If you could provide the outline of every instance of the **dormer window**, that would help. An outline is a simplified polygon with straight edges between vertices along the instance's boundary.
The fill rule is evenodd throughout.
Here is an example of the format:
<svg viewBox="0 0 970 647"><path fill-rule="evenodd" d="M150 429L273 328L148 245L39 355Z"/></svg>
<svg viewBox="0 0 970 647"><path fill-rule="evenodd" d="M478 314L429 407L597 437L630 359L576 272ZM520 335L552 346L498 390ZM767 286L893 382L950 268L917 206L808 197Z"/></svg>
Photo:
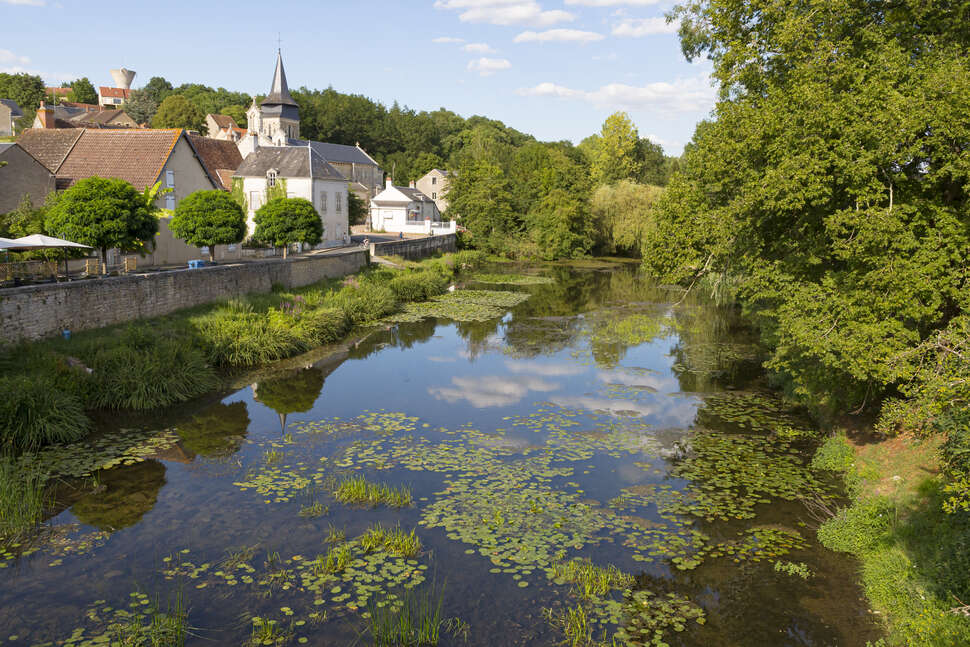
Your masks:
<svg viewBox="0 0 970 647"><path fill-rule="evenodd" d="M267 173L267 187L276 187L277 174L278 175L276 170L271 169Z"/></svg>

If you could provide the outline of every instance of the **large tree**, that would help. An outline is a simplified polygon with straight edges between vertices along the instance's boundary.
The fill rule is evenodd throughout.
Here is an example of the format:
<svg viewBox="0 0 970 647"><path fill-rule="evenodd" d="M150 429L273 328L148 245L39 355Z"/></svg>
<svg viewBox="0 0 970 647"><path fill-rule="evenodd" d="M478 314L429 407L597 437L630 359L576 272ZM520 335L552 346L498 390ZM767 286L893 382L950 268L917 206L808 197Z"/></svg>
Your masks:
<svg viewBox="0 0 970 647"><path fill-rule="evenodd" d="M125 111L139 124L146 124L150 123L158 109L158 105L147 90L141 89L135 89L130 92L129 97L124 106Z"/></svg>
<svg viewBox="0 0 970 647"><path fill-rule="evenodd" d="M87 77L83 77L74 81L71 85L71 90L67 97L68 101L89 104L98 104L98 95L93 85Z"/></svg>
<svg viewBox="0 0 970 647"><path fill-rule="evenodd" d="M165 98L159 106L152 120L152 126L156 128L184 128L205 133L205 116L195 105L182 95L173 94Z"/></svg>
<svg viewBox="0 0 970 647"><path fill-rule="evenodd" d="M162 77L151 77L149 81L141 90L157 104L161 104L173 90L172 84Z"/></svg>
<svg viewBox="0 0 970 647"><path fill-rule="evenodd" d="M623 112L617 112L608 117L604 123L591 160L591 173L594 184L611 184L626 179L638 179L642 171L642 157L640 149L640 141L637 129L627 114Z"/></svg>
<svg viewBox="0 0 970 647"><path fill-rule="evenodd" d="M355 193L348 188L348 197L347 201L348 207L348 220L351 225L360 225L366 222L368 211L367 203Z"/></svg>
<svg viewBox="0 0 970 647"><path fill-rule="evenodd" d="M276 247L282 247L286 259L288 246L293 243L317 244L322 240L323 226L318 214L310 201L300 198L287 198L279 197L271 200L257 210L254 216L256 226L254 237L258 241L270 244Z"/></svg>
<svg viewBox="0 0 970 647"><path fill-rule="evenodd" d="M519 232L520 224L514 212L509 187L509 183L501 167L491 162L483 160L464 165L452 182L449 191L449 213L470 231L472 242L477 248L492 252L507 251L510 242L509 237Z"/></svg>
<svg viewBox="0 0 970 647"><path fill-rule="evenodd" d="M107 264L107 249L116 248L125 251L142 251L158 231L158 222L154 215L154 208L143 193L139 193L132 185L120 179L92 177L81 180L65 191L48 211L45 226L46 230L57 236L99 249L103 265Z"/></svg>
<svg viewBox="0 0 970 647"><path fill-rule="evenodd" d="M247 228L245 214L239 204L226 192L217 190L194 192L180 202L169 225L172 234L191 245L209 248L210 261L214 261L214 247L218 244L231 244L241 242L245 236Z"/></svg>
<svg viewBox="0 0 970 647"><path fill-rule="evenodd" d="M24 73L11 74L0 72L0 98L10 99L15 101L23 110L24 116L18 120L16 125L18 132L28 127L32 123L40 103L45 98L46 92L45 86L41 77Z"/></svg>

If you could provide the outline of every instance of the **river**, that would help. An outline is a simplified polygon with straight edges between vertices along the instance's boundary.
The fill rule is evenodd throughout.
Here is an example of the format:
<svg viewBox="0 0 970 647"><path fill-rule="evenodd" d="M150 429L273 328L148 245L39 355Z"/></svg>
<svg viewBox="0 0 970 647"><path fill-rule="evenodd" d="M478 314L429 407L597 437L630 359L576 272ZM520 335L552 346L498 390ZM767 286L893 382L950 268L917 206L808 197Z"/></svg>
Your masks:
<svg viewBox="0 0 970 647"><path fill-rule="evenodd" d="M857 583L854 562L817 545L817 516L802 500L831 504L839 495L831 478L808 469L817 434L807 416L786 406L766 387L756 340L732 311L651 283L628 263L595 261L564 265L496 266L489 273L513 273L513 284L471 283L466 288L528 293L529 299L509 308L457 300L450 318L400 317L354 339L337 352L317 352L241 380L237 390L161 413L105 417L99 438L29 459L58 474L55 512L37 538L0 548L0 645L106 645L125 623L148 624L153 612L187 612L188 644L371 645L371 617L440 602L440 645L556 645L570 625L569 645L617 638L617 643L698 646L862 646L882 635ZM406 507L343 505L333 495L338 485L358 475L412 497ZM368 545L362 537L376 524L417 534L421 549L405 553L388 544ZM575 577L589 564L604 568L597 583ZM326 565L327 552L346 558L339 566Z"/></svg>

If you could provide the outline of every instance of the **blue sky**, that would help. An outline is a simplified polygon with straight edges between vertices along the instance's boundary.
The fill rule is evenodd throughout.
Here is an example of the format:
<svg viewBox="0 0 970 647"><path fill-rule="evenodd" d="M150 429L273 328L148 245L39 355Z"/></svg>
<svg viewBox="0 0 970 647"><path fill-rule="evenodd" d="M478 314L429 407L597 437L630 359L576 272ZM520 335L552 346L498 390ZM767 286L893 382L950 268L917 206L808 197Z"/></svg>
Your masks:
<svg viewBox="0 0 970 647"><path fill-rule="evenodd" d="M641 133L661 143L669 154L679 154L699 121L709 114L716 95L709 82L710 64L684 61L674 29L662 20L671 0L426 0L351 2L189 2L185 1L110 3L93 0L0 0L0 71L38 73L51 84L87 75L95 85L112 85L108 69L125 66L136 71L135 88L158 74L176 85L187 81L253 93L265 93L271 80L279 32L290 87L324 88L331 85L338 91L363 94L389 105L396 100L420 111L445 107L465 116L482 113L544 140L570 139L575 142L598 130L606 116L619 109L630 113Z"/></svg>

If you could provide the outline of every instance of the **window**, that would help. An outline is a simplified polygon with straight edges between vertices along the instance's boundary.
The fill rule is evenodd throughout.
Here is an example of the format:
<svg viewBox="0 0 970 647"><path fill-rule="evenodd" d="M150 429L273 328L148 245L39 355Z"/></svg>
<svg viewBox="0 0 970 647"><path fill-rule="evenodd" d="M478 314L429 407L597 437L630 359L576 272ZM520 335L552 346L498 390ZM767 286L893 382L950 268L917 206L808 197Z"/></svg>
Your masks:
<svg viewBox="0 0 970 647"><path fill-rule="evenodd" d="M320 195L320 214L327 214L328 204L328 193L324 190Z"/></svg>
<svg viewBox="0 0 970 647"><path fill-rule="evenodd" d="M438 193L434 192L432 194L432 199L435 200L437 199L437 194Z"/></svg>
<svg viewBox="0 0 970 647"><path fill-rule="evenodd" d="M168 188L175 188L175 182L174 171L170 170L167 170L166 173L165 186Z"/></svg>
<svg viewBox="0 0 970 647"><path fill-rule="evenodd" d="M262 199L261 192L257 191L251 191L250 194L249 205L250 209L254 211L258 209L262 206Z"/></svg>
<svg viewBox="0 0 970 647"><path fill-rule="evenodd" d="M176 205L176 200L174 195L169 194L165 196L165 209L174 210Z"/></svg>
<svg viewBox="0 0 970 647"><path fill-rule="evenodd" d="M269 170L267 173L267 187L276 187L277 172L274 170Z"/></svg>
<svg viewBox="0 0 970 647"><path fill-rule="evenodd" d="M342 211L342 205L341 194L336 192L335 197L335 210L338 214Z"/></svg>
<svg viewBox="0 0 970 647"><path fill-rule="evenodd" d="M431 179L431 183L432 185L436 185L437 177L435 176L434 175Z"/></svg>

